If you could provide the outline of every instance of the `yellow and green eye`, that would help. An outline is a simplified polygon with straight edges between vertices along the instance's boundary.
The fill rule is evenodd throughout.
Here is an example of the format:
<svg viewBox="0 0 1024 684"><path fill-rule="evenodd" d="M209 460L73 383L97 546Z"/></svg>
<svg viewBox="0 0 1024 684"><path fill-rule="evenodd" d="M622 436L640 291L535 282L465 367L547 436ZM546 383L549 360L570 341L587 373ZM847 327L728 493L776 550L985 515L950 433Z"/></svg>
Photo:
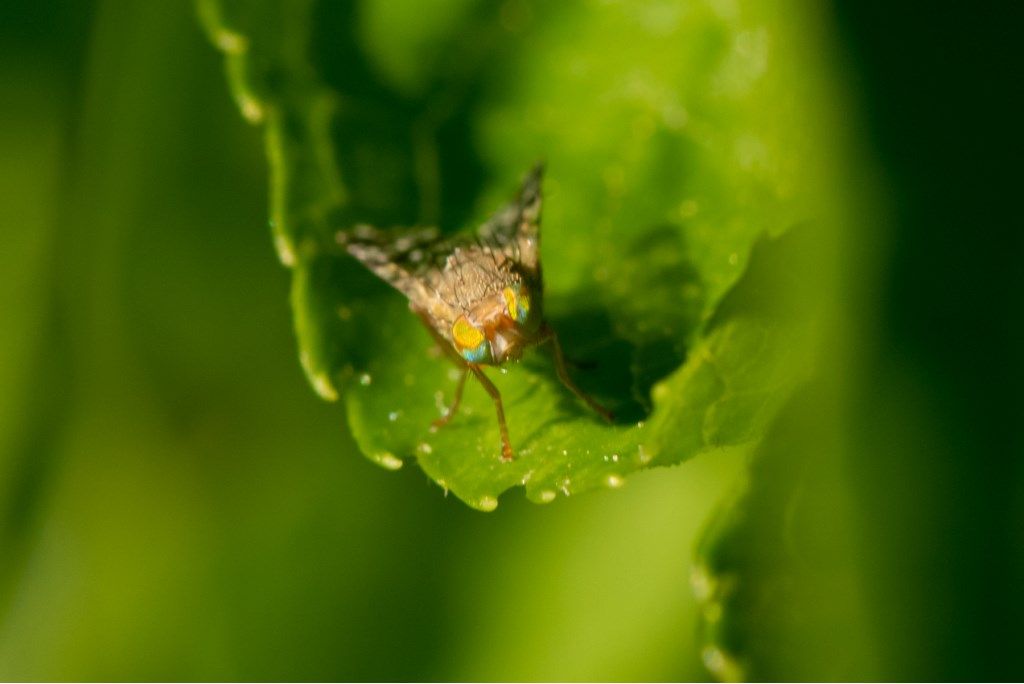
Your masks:
<svg viewBox="0 0 1024 684"><path fill-rule="evenodd" d="M503 294L509 316L515 321L522 324L526 319L529 313L530 303L529 295L521 291L518 285L511 287L507 287L503 290Z"/></svg>
<svg viewBox="0 0 1024 684"><path fill-rule="evenodd" d="M465 316L460 316L452 326L452 336L456 347L462 357L471 363L477 363L486 362L490 355L490 348L483 333L469 322Z"/></svg>

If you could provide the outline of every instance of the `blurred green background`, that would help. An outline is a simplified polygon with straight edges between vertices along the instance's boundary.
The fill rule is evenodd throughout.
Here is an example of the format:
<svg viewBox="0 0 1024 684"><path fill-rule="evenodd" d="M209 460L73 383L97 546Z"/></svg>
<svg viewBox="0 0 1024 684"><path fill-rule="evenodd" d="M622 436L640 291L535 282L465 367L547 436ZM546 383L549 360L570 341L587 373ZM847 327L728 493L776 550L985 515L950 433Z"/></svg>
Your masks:
<svg viewBox="0 0 1024 684"><path fill-rule="evenodd" d="M288 298L289 274L279 263L267 233L267 165L260 131L243 123L228 92L221 56L206 40L191 2L6 0L0 12L0 183L4 204L0 246L0 679L640 679L699 679L739 673L752 678L1018 679L1024 596L1024 476L1020 431L1020 234L1010 232L1015 156L1003 135L1017 124L1000 99L1021 86L1011 67L1008 21L981 11L967 17L940 7L924 17L880 2L794 8L790 36L809 30L829 49L814 70L838 115L822 124L830 135L837 257L823 262L831 286L822 335L828 349L816 378L790 401L755 454L739 448L631 476L627 487L535 507L513 492L488 516L447 497L413 466L389 474L360 457L339 411L312 393L297 362ZM707 601L705 570L742 588L719 603ZM651 3L654 24L683 2ZM723 651L742 669L722 668Z"/></svg>

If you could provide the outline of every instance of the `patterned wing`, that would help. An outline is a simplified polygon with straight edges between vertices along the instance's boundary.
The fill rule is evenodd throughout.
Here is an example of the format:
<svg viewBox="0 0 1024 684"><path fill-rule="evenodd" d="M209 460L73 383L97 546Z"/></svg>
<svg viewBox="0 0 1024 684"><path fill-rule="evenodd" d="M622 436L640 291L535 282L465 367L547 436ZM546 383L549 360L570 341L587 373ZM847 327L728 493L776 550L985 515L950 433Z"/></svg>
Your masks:
<svg viewBox="0 0 1024 684"><path fill-rule="evenodd" d="M444 267L451 250L450 242L441 239L436 228L419 228L400 230L382 230L366 225L360 225L349 231L341 231L336 235L338 243L376 275L405 295L414 310L435 312L448 318L450 314L438 299L437 294L430 285L433 276Z"/></svg>
<svg viewBox="0 0 1024 684"><path fill-rule="evenodd" d="M498 250L514 263L530 279L540 283L541 268L539 256L540 228L540 220L542 205L541 183L543 174L543 164L537 164L527 175L523 182L517 199L500 210L489 220L478 229L477 233L480 243Z"/></svg>
<svg viewBox="0 0 1024 684"><path fill-rule="evenodd" d="M442 336L451 340L451 326L455 320L489 296L502 291L505 286L526 279L538 294L540 288L539 231L542 166L538 165L527 175L516 201L504 207L474 233L442 238L434 227L399 230L381 230L364 224L337 234L337 242L376 275L403 293L408 299L412 309L424 315Z"/></svg>

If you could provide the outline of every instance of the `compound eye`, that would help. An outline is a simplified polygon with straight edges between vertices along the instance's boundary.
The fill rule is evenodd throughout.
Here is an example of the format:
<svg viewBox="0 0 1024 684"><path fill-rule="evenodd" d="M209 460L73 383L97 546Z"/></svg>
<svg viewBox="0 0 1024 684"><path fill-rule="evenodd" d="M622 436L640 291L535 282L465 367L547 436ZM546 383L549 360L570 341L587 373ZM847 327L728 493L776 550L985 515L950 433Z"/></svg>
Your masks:
<svg viewBox="0 0 1024 684"><path fill-rule="evenodd" d="M519 285L504 288L503 295L508 313L509 317L518 323L523 323L526 319L528 315L530 306L530 299L528 294Z"/></svg>
<svg viewBox="0 0 1024 684"><path fill-rule="evenodd" d="M487 362L489 354L489 346L483 333L469 322L465 316L460 316L454 323L452 329L452 335L455 345L461 356L471 363Z"/></svg>

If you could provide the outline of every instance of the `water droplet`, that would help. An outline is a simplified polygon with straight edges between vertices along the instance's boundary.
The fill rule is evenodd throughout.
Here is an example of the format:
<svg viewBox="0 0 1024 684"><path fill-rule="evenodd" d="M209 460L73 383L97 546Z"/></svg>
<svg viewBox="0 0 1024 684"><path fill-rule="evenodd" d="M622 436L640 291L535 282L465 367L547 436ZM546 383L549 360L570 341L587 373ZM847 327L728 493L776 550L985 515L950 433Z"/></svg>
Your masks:
<svg viewBox="0 0 1024 684"><path fill-rule="evenodd" d="M717 677L723 681L743 681L745 678L743 670L737 661L718 648L713 646L707 646L702 651L702 659L705 666Z"/></svg>
<svg viewBox="0 0 1024 684"><path fill-rule="evenodd" d="M729 255L728 259L728 263L731 265L735 266L738 262L738 254L734 252Z"/></svg>
<svg viewBox="0 0 1024 684"><path fill-rule="evenodd" d="M431 454L433 450L430 444L424 442L417 445L417 449L420 453L425 454Z"/></svg>
<svg viewBox="0 0 1024 684"><path fill-rule="evenodd" d="M399 470L403 465L403 460L388 452L380 452L375 456L375 460L384 467L390 470Z"/></svg>
<svg viewBox="0 0 1024 684"><path fill-rule="evenodd" d="M259 102L247 94L240 96L240 106L243 117L251 123L258 123L262 121L264 117L264 112L263 108ZM279 251L282 262L287 266L293 265L294 261L294 255L289 252L291 261L286 260L285 254Z"/></svg>
<svg viewBox="0 0 1024 684"><path fill-rule="evenodd" d="M362 373L359 378L359 384L362 386L368 386L372 383L373 379L371 375L367 373Z"/></svg>
<svg viewBox="0 0 1024 684"><path fill-rule="evenodd" d="M568 454L568 453L567 449L562 449L561 453L562 453L563 456L567 456Z"/></svg>
<svg viewBox="0 0 1024 684"><path fill-rule="evenodd" d="M606 481L607 486L614 489L619 488L624 484L624 480L620 476L612 474L607 476Z"/></svg>
<svg viewBox="0 0 1024 684"><path fill-rule="evenodd" d="M284 235L278 234L274 236L274 243L276 251L281 262L288 267L292 267L295 263L295 253L291 246L288 242Z"/></svg>
<svg viewBox="0 0 1024 684"><path fill-rule="evenodd" d="M691 567L690 576L690 581L694 594L698 601L702 602L708 600L714 590L715 584L714 580L707 570L703 565L698 564Z"/></svg>
<svg viewBox="0 0 1024 684"><path fill-rule="evenodd" d="M645 448L642 444L638 446L638 457L641 464L646 464L651 461L652 457L645 449Z"/></svg>
<svg viewBox="0 0 1024 684"><path fill-rule="evenodd" d="M724 666L724 657L720 650L709 645L702 650L702 659L705 665L711 672L716 674L720 673Z"/></svg>
<svg viewBox="0 0 1024 684"><path fill-rule="evenodd" d="M556 492L552 490L544 490L539 493L538 498L541 503L549 503L556 498Z"/></svg>
<svg viewBox="0 0 1024 684"><path fill-rule="evenodd" d="M247 41L245 37L228 29L222 28L217 31L215 40L219 48L225 52L232 54L238 54L245 51L247 47Z"/></svg>
<svg viewBox="0 0 1024 684"><path fill-rule="evenodd" d="M559 488L563 493L567 498L571 493L569 489L571 482L569 478L565 478L559 483Z"/></svg>
<svg viewBox="0 0 1024 684"><path fill-rule="evenodd" d="M612 454L611 458L612 462L613 462L617 463L619 460L619 454Z"/></svg>
<svg viewBox="0 0 1024 684"><path fill-rule="evenodd" d="M483 496L477 503L477 507L481 510L487 512L493 511L497 508L498 504L497 498L490 496Z"/></svg>
<svg viewBox="0 0 1024 684"><path fill-rule="evenodd" d="M388 420L391 422L396 422L401 415L402 411L391 411L388 415Z"/></svg>

